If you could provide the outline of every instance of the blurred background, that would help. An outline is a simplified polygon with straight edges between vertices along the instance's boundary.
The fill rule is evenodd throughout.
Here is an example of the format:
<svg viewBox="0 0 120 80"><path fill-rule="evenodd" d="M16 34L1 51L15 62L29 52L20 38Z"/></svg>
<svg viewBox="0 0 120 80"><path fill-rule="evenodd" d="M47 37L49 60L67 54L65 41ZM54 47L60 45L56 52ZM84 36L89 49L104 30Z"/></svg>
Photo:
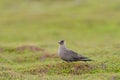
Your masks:
<svg viewBox="0 0 120 80"><path fill-rule="evenodd" d="M120 55L120 0L0 0L0 80L59 80L57 79L66 80L80 80L78 79L87 80L120 80L120 61L119 63ZM70 63L65 63L59 58L57 54L58 46L58 41L62 39L66 41L66 44L68 48L73 50L93 60L93 61L86 63L82 62Z"/></svg>
<svg viewBox="0 0 120 80"><path fill-rule="evenodd" d="M78 50L83 47L84 49L84 47L111 46L115 45L119 46L120 42L120 0L0 0L0 45L3 46L8 46L29 45L36 45L51 51L56 51L58 45L57 42L62 39L66 40L68 44L68 46L71 46L71 48L75 49L77 48Z"/></svg>

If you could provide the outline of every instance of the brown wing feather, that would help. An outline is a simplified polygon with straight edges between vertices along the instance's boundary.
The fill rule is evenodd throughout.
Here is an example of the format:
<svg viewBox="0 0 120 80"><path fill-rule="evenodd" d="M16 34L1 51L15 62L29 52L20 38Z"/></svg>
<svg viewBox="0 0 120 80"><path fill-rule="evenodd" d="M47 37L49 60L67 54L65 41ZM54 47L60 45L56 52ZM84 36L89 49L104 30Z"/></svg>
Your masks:
<svg viewBox="0 0 120 80"><path fill-rule="evenodd" d="M69 51L69 55L71 56L73 60L78 61L92 61L86 57L83 56L78 54L78 53L71 50L67 50Z"/></svg>

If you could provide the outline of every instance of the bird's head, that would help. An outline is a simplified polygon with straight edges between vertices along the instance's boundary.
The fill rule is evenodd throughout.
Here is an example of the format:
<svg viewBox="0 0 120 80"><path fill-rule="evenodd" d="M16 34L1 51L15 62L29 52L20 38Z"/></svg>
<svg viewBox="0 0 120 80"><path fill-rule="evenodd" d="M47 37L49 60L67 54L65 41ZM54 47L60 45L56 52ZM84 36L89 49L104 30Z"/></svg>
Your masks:
<svg viewBox="0 0 120 80"><path fill-rule="evenodd" d="M61 45L64 45L64 40L60 40L58 43Z"/></svg>

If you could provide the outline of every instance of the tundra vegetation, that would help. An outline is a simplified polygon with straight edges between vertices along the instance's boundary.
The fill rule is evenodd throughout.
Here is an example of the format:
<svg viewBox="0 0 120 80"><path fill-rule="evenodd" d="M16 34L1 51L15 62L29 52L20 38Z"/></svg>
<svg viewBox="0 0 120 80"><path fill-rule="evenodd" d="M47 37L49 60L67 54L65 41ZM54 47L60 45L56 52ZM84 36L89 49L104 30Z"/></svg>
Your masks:
<svg viewBox="0 0 120 80"><path fill-rule="evenodd" d="M0 80L120 80L120 0L0 0ZM58 42L61 38L67 41L67 47L78 52L80 54L82 54L94 60L90 62L77 62L67 63L63 61L58 57L57 53L58 47Z"/></svg>

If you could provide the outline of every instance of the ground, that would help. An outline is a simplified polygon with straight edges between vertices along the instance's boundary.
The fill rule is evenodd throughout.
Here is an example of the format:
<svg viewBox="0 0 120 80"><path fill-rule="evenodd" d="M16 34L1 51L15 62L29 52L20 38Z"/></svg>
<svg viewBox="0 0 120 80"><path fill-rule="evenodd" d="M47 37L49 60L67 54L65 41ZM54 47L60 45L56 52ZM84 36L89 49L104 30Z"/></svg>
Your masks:
<svg viewBox="0 0 120 80"><path fill-rule="evenodd" d="M1 0L0 5L1 9L0 10L0 80L120 80L120 65L119 61L120 51L120 21L120 0L90 0L92 1L86 0L16 0ZM63 61L59 58L57 54L58 46L58 41L62 39L66 40L66 46L71 49L83 55L88 57L94 61L88 62L76 62L68 63Z"/></svg>

